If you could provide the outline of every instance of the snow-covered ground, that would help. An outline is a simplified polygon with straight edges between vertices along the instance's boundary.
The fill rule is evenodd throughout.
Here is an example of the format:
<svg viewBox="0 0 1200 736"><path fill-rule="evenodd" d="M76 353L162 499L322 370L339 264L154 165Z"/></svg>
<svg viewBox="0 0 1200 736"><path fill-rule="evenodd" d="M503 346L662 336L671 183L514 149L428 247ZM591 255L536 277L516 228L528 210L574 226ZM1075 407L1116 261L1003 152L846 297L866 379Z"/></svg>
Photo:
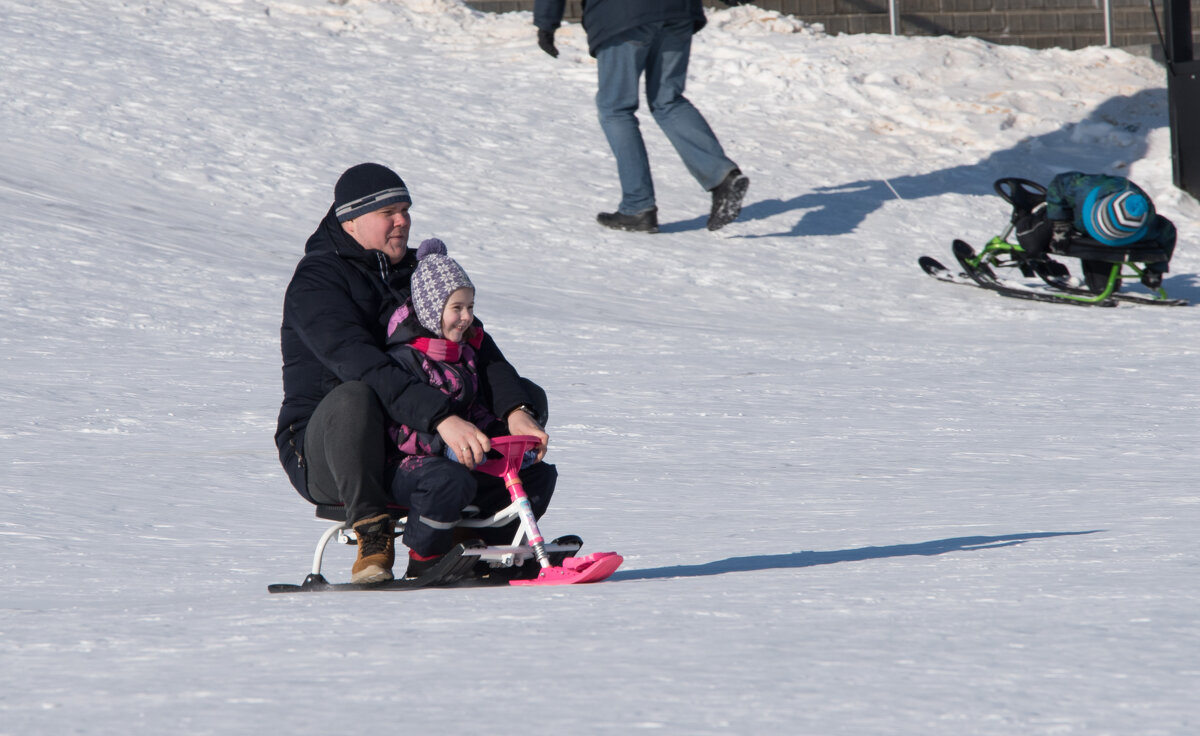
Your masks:
<svg viewBox="0 0 1200 736"><path fill-rule="evenodd" d="M1130 175L1181 230L1168 291L1200 303L1200 204L1172 186L1164 69L1120 50L1036 51L955 39L836 36L752 6L714 12L694 46L689 93L752 181L743 219L714 235L703 228L708 202L647 115L642 119L657 179L662 235L607 232L592 220L619 200L614 164L594 116L595 71L577 24L560 30L557 61L536 49L530 14L484 15L451 0L0 0L0 535L0 734L499 733L918 735L1182 735L1200 732L1200 569L1197 558L1200 326L1197 308L1087 309L1017 301L928 279L915 265L922 253L948 261L953 237L980 244L1004 227L1008 211L990 187L1002 175L1043 181L1068 168ZM270 597L267 583L301 581L322 525L286 481L271 443L280 394L278 328L284 286L344 167L369 159L395 166L414 192L414 240L441 236L479 286L478 309L513 362L552 395L552 456L562 477L545 532L581 534L591 550L619 550L627 562L609 584L560 588ZM327 556L328 575L345 579L354 551L337 545Z"/></svg>

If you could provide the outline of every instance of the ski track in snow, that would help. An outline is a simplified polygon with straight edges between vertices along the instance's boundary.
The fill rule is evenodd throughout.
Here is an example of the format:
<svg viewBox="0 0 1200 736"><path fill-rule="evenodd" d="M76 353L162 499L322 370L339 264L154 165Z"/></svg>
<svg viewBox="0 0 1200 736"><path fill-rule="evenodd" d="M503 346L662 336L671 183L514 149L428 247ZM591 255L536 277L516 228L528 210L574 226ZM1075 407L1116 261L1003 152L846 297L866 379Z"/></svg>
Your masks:
<svg viewBox="0 0 1200 736"><path fill-rule="evenodd" d="M619 200L614 164L594 116L595 71L578 24L561 29L557 61L537 50L529 14L483 15L452 0L156 0L1 0L0 201L6 223L0 279L0 540L0 735L377 731L473 733L522 727L575 733L1032 734L1188 735L1200 728L1196 574L1197 308L1102 310L1020 302L932 281L915 266L922 253L950 262L953 237L981 246L1008 218L990 183L1003 175L1046 181L1062 169L1105 170L1137 179L1181 231L1167 289L1200 304L1200 204L1172 187L1164 69L1120 50L1036 51L958 39L836 35L752 6L715 11L694 44L689 94L752 181L742 219L715 235L704 230L707 201L643 110L664 233L651 237L600 230L591 220ZM278 323L284 286L343 169L365 159L395 165L415 194L413 240L441 236L479 287L478 309L513 362L549 389L559 490L542 528L627 557L611 583L565 589L485 589L346 596L267 596L267 583L301 581L321 528L279 469L271 439L279 398ZM345 575L354 551L330 548L326 574Z"/></svg>

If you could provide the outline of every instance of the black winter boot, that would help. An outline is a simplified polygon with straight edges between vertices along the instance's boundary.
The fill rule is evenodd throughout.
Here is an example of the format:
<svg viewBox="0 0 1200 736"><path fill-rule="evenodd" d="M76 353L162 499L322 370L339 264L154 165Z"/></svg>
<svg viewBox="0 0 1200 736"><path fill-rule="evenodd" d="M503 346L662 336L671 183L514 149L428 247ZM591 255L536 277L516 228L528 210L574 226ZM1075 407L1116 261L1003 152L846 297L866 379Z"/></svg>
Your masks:
<svg viewBox="0 0 1200 736"><path fill-rule="evenodd" d="M707 225L708 230L715 231L736 220L740 214L743 199L748 189L749 179L738 168L734 168L717 187L712 190L712 206Z"/></svg>
<svg viewBox="0 0 1200 736"><path fill-rule="evenodd" d="M1083 272L1085 282L1089 290L1098 294L1106 291L1114 265L1107 262L1081 259L1081 268ZM1114 293L1120 290L1122 285L1122 280L1117 278L1113 287Z"/></svg>
<svg viewBox="0 0 1200 736"><path fill-rule="evenodd" d="M636 215L626 215L619 212L607 213L601 213L597 215L597 222L602 225L613 229L638 232L658 233L657 208L652 208Z"/></svg>
<svg viewBox="0 0 1200 736"><path fill-rule="evenodd" d="M409 557L405 576L407 578L418 578L443 559L443 555L421 556L410 550L408 557Z"/></svg>

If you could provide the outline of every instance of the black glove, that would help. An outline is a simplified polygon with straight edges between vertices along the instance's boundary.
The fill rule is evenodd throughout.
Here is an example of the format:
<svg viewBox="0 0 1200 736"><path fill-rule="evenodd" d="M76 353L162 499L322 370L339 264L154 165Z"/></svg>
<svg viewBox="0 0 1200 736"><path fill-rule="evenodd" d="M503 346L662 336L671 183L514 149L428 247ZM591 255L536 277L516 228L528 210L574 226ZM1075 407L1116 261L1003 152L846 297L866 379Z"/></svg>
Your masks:
<svg viewBox="0 0 1200 736"><path fill-rule="evenodd" d="M1051 244L1056 245L1060 244L1064 246L1070 242L1071 223L1068 221L1051 220L1052 229Z"/></svg>
<svg viewBox="0 0 1200 736"><path fill-rule="evenodd" d="M539 29L537 34L538 46L546 53L552 57L558 58L559 53L554 42L555 31L551 30Z"/></svg>

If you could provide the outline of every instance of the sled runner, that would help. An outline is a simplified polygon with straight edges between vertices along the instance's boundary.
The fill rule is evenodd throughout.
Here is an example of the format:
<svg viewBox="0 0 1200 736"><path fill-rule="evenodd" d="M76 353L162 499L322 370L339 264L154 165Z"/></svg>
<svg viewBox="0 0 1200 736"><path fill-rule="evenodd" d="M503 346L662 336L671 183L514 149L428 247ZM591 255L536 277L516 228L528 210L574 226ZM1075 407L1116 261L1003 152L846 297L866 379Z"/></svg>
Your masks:
<svg viewBox="0 0 1200 736"><path fill-rule="evenodd" d="M354 531L345 518L344 507L340 505L316 505L316 517L333 522L319 538L313 558L312 570L300 585L274 584L267 586L270 593L360 590L405 590L439 586L476 584L553 585L599 582L610 576L624 559L614 552L601 552L582 557L571 556L581 548L582 540L572 535L546 542L541 535L530 503L519 478L519 471L524 453L538 445L538 438L530 436L493 437L489 459L475 469L504 479L512 500L510 505L490 516L480 516L478 509L468 506L456 527L465 530L503 527L518 520L518 529L510 545L487 546L476 540L458 544L434 566L419 577L398 579L374 584L330 583L321 573L325 549L335 537L343 544L356 544ZM500 571L522 565L535 559L540 569L535 579L506 579L503 574L481 578L480 570ZM396 534L402 533L408 509L389 506L389 512L397 519Z"/></svg>
<svg viewBox="0 0 1200 736"><path fill-rule="evenodd" d="M977 254L972 246L962 240L953 241L952 251L963 272L955 273L934 258L923 256L917 262L927 274L943 281L980 287L1011 298L1089 306L1113 307L1122 302L1167 306L1187 306L1187 300L1169 298L1161 283L1149 287L1151 295L1120 292L1124 279L1144 280L1147 264L1168 261L1167 255L1157 243L1142 242L1121 246L1106 245L1076 233L1065 241L1051 244L1046 256L1032 257L1019 243L1011 241L1017 220L1045 205L1046 188L1035 182L1019 178L1003 178L994 182L994 190L1013 207L1009 223L1003 234L993 237ZM1042 284L1031 286L997 276L997 270L1016 268L1027 278L1037 277ZM1065 264L1053 259L1052 256L1079 258L1085 271L1085 279L1074 278Z"/></svg>

